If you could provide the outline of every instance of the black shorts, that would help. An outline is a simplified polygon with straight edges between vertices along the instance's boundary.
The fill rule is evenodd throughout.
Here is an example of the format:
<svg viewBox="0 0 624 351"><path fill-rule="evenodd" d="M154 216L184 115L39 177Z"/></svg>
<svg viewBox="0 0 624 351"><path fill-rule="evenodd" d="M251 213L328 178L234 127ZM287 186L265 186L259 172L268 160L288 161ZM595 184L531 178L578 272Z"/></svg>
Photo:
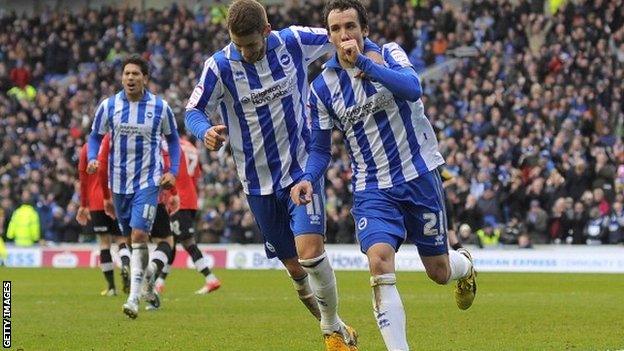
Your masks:
<svg viewBox="0 0 624 351"><path fill-rule="evenodd" d="M113 219L107 215L103 210L100 211L90 211L91 220L87 224L85 230L85 234L96 234L98 235L109 234L117 236L122 235L117 220Z"/></svg>
<svg viewBox="0 0 624 351"><path fill-rule="evenodd" d="M180 242L194 237L195 233L195 222L197 211L195 210L180 210L171 216L171 230L177 242Z"/></svg>
<svg viewBox="0 0 624 351"><path fill-rule="evenodd" d="M160 238L166 238L171 235L170 218L168 212L163 204L158 204L154 221L151 232L151 237Z"/></svg>

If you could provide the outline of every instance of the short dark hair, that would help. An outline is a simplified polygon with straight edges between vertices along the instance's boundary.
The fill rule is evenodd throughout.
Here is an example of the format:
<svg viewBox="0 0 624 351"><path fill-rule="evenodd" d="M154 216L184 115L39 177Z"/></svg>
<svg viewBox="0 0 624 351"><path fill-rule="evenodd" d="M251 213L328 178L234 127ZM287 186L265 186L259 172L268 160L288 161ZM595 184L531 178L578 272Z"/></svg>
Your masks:
<svg viewBox="0 0 624 351"><path fill-rule="evenodd" d="M254 0L236 0L228 7L227 22L227 27L232 33L239 36L243 36L262 32L268 22L266 11L262 4Z"/></svg>
<svg viewBox="0 0 624 351"><path fill-rule="evenodd" d="M328 21L327 23L329 13L334 10L345 11L349 9L355 9L358 15L359 24L362 29L368 28L368 16L367 11L363 4L358 0L332 0L327 2L325 6L323 11L323 15L325 26L329 31Z"/></svg>
<svg viewBox="0 0 624 351"><path fill-rule="evenodd" d="M140 67L140 69L143 75L148 76L149 74L149 66L147 62L143 57L138 54L134 54L127 56L124 60L122 64L122 72L128 64L134 64Z"/></svg>

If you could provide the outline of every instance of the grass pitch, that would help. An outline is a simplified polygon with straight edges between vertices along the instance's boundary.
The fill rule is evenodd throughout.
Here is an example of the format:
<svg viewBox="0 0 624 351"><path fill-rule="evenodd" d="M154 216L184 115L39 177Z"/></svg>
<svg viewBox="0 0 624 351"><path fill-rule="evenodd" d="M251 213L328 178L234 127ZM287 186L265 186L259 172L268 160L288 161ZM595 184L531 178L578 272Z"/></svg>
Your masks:
<svg viewBox="0 0 624 351"><path fill-rule="evenodd" d="M1 280L12 280L12 349L35 350L268 350L274 351L323 350L322 339L316 322L300 303L285 271L216 271L224 284L221 289L207 296L197 296L192 293L201 286L203 278L193 270L173 270L163 297L162 310L154 312L140 311L137 320L130 320L120 311L126 295L107 298L98 295L104 284L102 273L96 269L18 269L0 268ZM564 274L504 274L482 273L478 276L479 289L475 303L469 311L458 311L452 296L452 286L437 286L422 273L398 273L398 286L406 309L409 344L413 350L611 350L624 349L624 275ZM371 296L367 272L337 272L340 297L340 313L343 319L356 328L360 335L360 351L385 350L371 310ZM116 281L121 286L117 270Z"/></svg>

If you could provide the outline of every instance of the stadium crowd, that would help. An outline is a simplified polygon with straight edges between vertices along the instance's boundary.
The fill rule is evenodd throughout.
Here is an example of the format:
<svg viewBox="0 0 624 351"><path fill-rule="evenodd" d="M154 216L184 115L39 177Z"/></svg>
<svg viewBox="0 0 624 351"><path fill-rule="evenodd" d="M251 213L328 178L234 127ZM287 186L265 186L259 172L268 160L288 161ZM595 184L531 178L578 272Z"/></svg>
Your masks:
<svg viewBox="0 0 624 351"><path fill-rule="evenodd" d="M456 64L437 81L423 85L426 112L437 131L449 178L445 185L456 228L463 242L494 246L504 243L528 247L537 243L597 244L624 242L624 145L622 137L624 118L623 92L624 68L624 1L568 1L554 11L542 1L498 1L490 0L464 1L462 9L442 1L365 1L370 11L371 39L380 44L396 40L405 50L419 73L432 65ZM31 17L0 11L0 232L10 239L16 229L29 227L48 243L94 240L84 235L74 217L78 206L77 165L80 146L84 143L98 101L118 90L119 66L125 54L139 52L151 62L149 90L164 95L176 112L181 129L184 105L207 57L229 42L224 23L225 4L217 4L189 9L176 6L143 12L122 8L105 8L74 13L48 11ZM250 243L261 242L227 149L203 154L200 200L199 242ZM351 203L350 162L339 133L334 133L332 152L334 160L327 174L327 188L328 242L354 243ZM276 30L292 24L321 25L322 1L287 0L284 4L268 6L269 21ZM454 58L465 45L479 49L475 57ZM40 229L25 217L39 217ZM11 216L21 210L25 216ZM11 230L11 217L17 218Z"/></svg>

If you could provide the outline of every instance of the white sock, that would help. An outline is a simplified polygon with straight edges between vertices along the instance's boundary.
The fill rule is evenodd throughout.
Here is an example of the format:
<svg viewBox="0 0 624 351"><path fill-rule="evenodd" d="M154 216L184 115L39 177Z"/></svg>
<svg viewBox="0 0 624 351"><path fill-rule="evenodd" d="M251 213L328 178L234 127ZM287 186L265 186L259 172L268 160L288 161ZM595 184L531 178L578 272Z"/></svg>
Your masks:
<svg viewBox="0 0 624 351"><path fill-rule="evenodd" d="M449 250L448 255L449 253L449 261L450 265L451 273L449 281L453 280L457 280L466 277L469 273L472 266L471 262L467 257L460 253L454 250Z"/></svg>
<svg viewBox="0 0 624 351"><path fill-rule="evenodd" d="M128 300L138 301L140 296L140 292L143 280L149 257L147 244L143 243L144 244L132 244L131 265L131 281L130 292Z"/></svg>
<svg viewBox="0 0 624 351"><path fill-rule="evenodd" d="M206 258L204 257L201 258L194 262L195 267L198 272L200 272L206 268L209 268L208 262Z"/></svg>
<svg viewBox="0 0 624 351"><path fill-rule="evenodd" d="M338 307L338 296L334 272L325 252L320 256L315 258L303 260L298 260L308 275L311 288L317 300L321 315L321 328L325 334L329 334L340 329L341 323L337 313Z"/></svg>
<svg viewBox="0 0 624 351"><path fill-rule="evenodd" d="M321 316L319 308L319 304L317 302L313 292L309 283L308 275L307 274L303 277L298 279L293 279L293 285L295 288L301 301L317 320L321 321Z"/></svg>
<svg viewBox="0 0 624 351"><path fill-rule="evenodd" d="M405 351L409 350L406 334L406 319L402 301L396 286L396 277L394 273L389 273L380 275L372 276L370 280L373 291L373 309L377 324L386 346L387 350L394 351Z"/></svg>
<svg viewBox="0 0 624 351"><path fill-rule="evenodd" d="M157 270L157 265L152 261L150 261L145 272L145 279L149 281L155 273Z"/></svg>
<svg viewBox="0 0 624 351"><path fill-rule="evenodd" d="M171 265L167 263L164 267L162 271L162 273L167 274L170 272L171 266Z"/></svg>

